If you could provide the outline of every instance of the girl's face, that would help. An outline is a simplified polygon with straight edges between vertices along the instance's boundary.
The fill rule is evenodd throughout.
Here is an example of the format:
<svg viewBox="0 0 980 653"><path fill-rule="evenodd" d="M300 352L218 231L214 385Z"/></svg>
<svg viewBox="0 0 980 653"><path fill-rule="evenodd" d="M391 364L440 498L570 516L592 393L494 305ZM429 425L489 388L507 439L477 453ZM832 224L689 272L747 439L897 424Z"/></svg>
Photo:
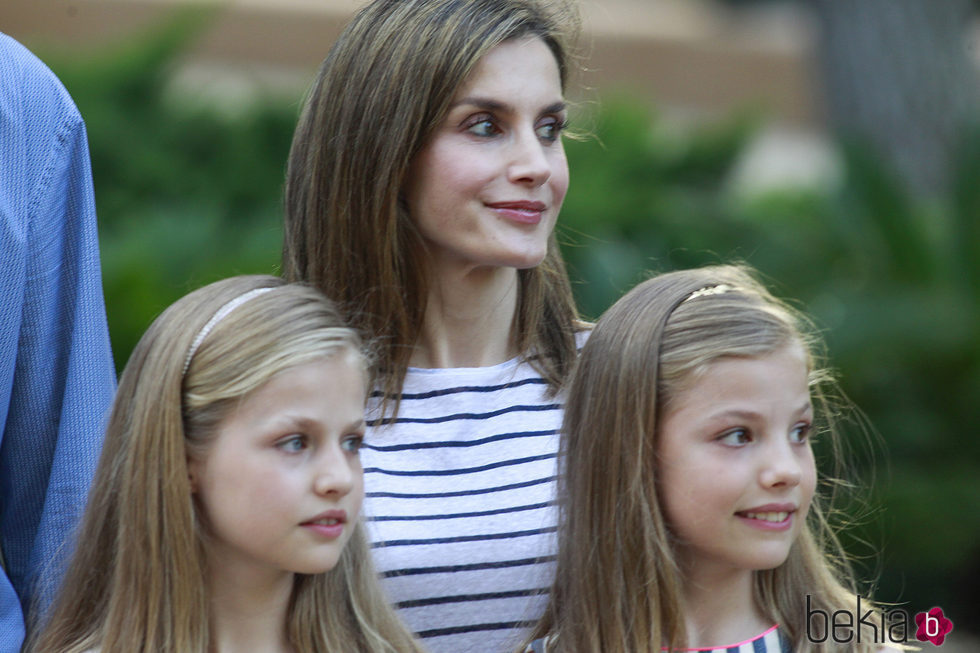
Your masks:
<svg viewBox="0 0 980 653"><path fill-rule="evenodd" d="M566 117L558 66L552 53L540 38L528 37L504 42L486 54L460 88L444 120L413 161L405 191L410 214L428 244L436 264L525 268L539 265L547 251L547 244L568 186L568 169L560 136Z"/></svg>
<svg viewBox="0 0 980 653"><path fill-rule="evenodd" d="M205 459L189 461L191 481L209 537L209 564L218 571L229 570L239 575L248 570L270 570L274 572L319 573L333 569L354 528L363 498L363 477L358 451L364 433L365 377L358 355L348 351L285 370L245 397L223 421Z"/></svg>
<svg viewBox="0 0 980 653"><path fill-rule="evenodd" d="M808 385L808 370L803 348L795 344L758 358L724 358L711 363L701 375L669 405L661 423L659 444L659 492L668 523L678 540L678 556L685 568L700 572L771 569L783 563L803 526L816 484L816 469L808 437L813 417Z"/></svg>

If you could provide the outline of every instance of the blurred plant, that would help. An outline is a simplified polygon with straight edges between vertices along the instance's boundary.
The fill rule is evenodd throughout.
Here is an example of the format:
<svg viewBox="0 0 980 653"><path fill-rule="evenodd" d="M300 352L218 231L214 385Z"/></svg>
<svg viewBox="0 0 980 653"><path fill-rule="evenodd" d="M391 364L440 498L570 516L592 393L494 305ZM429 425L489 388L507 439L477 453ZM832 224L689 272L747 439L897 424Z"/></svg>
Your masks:
<svg viewBox="0 0 980 653"><path fill-rule="evenodd" d="M752 264L774 283L778 294L797 299L825 330L830 356L844 387L883 438L890 466L877 475L871 501L881 508L845 538L859 558L868 555L863 542L884 548L878 596L887 601L911 601L917 609L937 604L965 620L976 611L975 587L980 571L980 491L976 472L980 454L980 283L980 130L965 135L958 161L956 190L947 202L926 204L916 199L874 154L855 145L844 144L845 180L840 190L823 192L782 190L744 199L729 194L725 182L740 149L751 134L752 120L741 116L679 136L634 104L610 103L597 119L596 139L567 144L573 180L562 216L566 257L578 281L575 289L584 312L595 317L649 268L658 271L737 259ZM867 452L853 463L859 474L870 474ZM860 564L872 575L877 569Z"/></svg>
<svg viewBox="0 0 980 653"><path fill-rule="evenodd" d="M170 21L124 43L114 44L83 58L53 49L43 56L74 97L88 128L99 222L107 311L117 367L121 370L138 338L160 311L187 291L219 278L240 273L275 273L281 250L280 196L286 156L297 114L297 105L282 101L252 102L231 113L205 103L189 104L168 90L178 56L208 23L211 11L190 9L177 13Z"/></svg>
<svg viewBox="0 0 980 653"><path fill-rule="evenodd" d="M882 578L882 596L923 601L918 607L942 606L965 619L976 610L975 586L980 577L980 488L976 471L980 458L980 329L980 199L975 180L980 177L980 131L965 131L960 154L952 165L957 182L951 197L931 204L919 203L880 160L857 148L845 147L849 182L832 213L851 246L850 271L827 278L823 290L841 305L829 340L853 398L869 413L886 440L893 466L890 484L878 488L892 535L886 543L886 568L902 571Z"/></svg>
<svg viewBox="0 0 980 653"><path fill-rule="evenodd" d="M640 279L646 270L688 267L703 261L707 251L717 251L739 230L738 219L728 211L723 191L728 173L754 129L758 118L752 113L736 114L719 124L703 126L685 134L663 123L644 106L627 99L607 101L606 108L589 120L594 121L594 131L584 139L567 141L566 147L572 181L559 221L559 238L573 278L578 280L575 289L581 311L593 319Z"/></svg>

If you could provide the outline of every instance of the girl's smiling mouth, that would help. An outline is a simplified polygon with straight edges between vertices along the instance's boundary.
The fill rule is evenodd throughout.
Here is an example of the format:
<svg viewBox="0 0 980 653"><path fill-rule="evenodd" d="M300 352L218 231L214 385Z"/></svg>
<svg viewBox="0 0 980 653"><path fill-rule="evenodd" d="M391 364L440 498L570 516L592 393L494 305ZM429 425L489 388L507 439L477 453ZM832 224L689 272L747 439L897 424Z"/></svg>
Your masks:
<svg viewBox="0 0 980 653"><path fill-rule="evenodd" d="M736 512L735 515L749 525L762 530L770 530L781 531L789 529L792 525L793 516L799 508L793 504L768 504Z"/></svg>

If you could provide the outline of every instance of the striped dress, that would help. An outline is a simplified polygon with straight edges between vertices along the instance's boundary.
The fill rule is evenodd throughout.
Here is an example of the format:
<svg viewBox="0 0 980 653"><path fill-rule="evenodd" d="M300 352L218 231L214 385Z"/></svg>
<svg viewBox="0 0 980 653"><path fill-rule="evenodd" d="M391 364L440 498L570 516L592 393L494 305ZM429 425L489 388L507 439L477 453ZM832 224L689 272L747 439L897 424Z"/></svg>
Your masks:
<svg viewBox="0 0 980 653"><path fill-rule="evenodd" d="M547 385L529 364L516 359L495 366L478 368L408 369L398 416L392 425L373 418L361 454L365 475L365 514L375 562L390 600L400 609L400 615L434 653L494 653L514 650L543 611L554 572L557 512L554 505L558 436L563 410L559 399L547 396ZM377 415L377 395L368 415Z"/></svg>
<svg viewBox="0 0 980 653"><path fill-rule="evenodd" d="M696 648L680 649L684 651L707 653L793 653L789 641L779 630L778 625L774 625L759 635L748 640L724 646L703 648ZM534 640L525 653L557 653L551 642L551 636L542 639Z"/></svg>

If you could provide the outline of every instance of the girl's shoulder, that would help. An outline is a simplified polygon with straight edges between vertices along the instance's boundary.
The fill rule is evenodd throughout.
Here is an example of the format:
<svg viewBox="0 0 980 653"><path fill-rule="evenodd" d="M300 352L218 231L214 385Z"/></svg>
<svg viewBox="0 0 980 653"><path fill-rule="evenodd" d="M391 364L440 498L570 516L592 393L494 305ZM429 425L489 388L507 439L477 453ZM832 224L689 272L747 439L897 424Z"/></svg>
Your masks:
<svg viewBox="0 0 980 653"><path fill-rule="evenodd" d="M524 653L556 653L556 649L553 648L555 636L551 635L533 640L523 652Z"/></svg>
<svg viewBox="0 0 980 653"><path fill-rule="evenodd" d="M789 640L782 632L777 624L772 626L758 635L750 639L736 643L718 647L685 649L689 651L698 651L704 653L720 653L725 652L730 653L734 652L741 653L788 653L791 649Z"/></svg>
<svg viewBox="0 0 980 653"><path fill-rule="evenodd" d="M774 625L757 636L745 641L721 647L684 649L686 651L705 653L730 653L734 651L738 653L787 653L791 650L788 638L780 632L778 625ZM522 653L558 653L555 647L555 634L532 641ZM894 649L881 649L886 653L891 653Z"/></svg>

